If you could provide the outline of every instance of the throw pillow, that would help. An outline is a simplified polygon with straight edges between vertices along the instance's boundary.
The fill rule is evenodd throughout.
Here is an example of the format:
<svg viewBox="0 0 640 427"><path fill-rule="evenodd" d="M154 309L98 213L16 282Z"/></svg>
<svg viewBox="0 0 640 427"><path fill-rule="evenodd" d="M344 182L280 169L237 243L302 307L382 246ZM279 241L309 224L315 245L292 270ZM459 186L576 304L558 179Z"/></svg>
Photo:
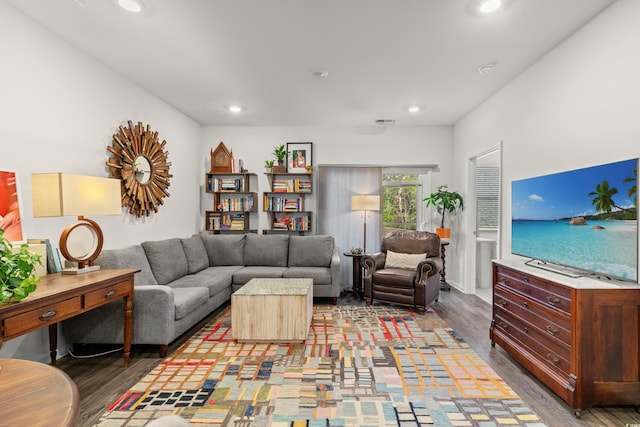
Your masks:
<svg viewBox="0 0 640 427"><path fill-rule="evenodd" d="M418 264L422 261L426 259L426 253L418 254L400 253L389 251L387 251L387 255L385 264L385 268L389 268L410 269L415 270Z"/></svg>

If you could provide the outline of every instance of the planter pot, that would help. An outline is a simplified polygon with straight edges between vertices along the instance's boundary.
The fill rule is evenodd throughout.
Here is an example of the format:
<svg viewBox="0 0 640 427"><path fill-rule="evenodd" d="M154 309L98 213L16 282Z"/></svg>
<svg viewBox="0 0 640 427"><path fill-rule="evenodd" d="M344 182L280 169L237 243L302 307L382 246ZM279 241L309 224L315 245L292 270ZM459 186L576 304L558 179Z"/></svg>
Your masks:
<svg viewBox="0 0 640 427"><path fill-rule="evenodd" d="M277 165L273 167L273 173L285 173L286 171L286 166L282 165Z"/></svg>
<svg viewBox="0 0 640 427"><path fill-rule="evenodd" d="M450 238L450 233L451 229L449 228L435 228L435 231L441 239L444 238Z"/></svg>

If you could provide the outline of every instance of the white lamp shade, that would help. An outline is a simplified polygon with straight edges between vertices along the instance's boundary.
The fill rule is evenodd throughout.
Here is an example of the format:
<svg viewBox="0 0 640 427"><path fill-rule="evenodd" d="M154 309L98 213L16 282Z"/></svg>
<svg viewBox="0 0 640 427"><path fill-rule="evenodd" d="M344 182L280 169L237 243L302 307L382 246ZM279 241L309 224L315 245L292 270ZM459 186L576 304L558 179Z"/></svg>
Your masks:
<svg viewBox="0 0 640 427"><path fill-rule="evenodd" d="M352 210L357 211L378 211L380 208L380 196L376 195L353 195L351 198L351 206Z"/></svg>
<svg viewBox="0 0 640 427"><path fill-rule="evenodd" d="M117 215L122 214L121 199L121 187L120 180L116 179L60 173L44 173L40 174L32 174L32 191L33 217L84 216Z"/></svg>

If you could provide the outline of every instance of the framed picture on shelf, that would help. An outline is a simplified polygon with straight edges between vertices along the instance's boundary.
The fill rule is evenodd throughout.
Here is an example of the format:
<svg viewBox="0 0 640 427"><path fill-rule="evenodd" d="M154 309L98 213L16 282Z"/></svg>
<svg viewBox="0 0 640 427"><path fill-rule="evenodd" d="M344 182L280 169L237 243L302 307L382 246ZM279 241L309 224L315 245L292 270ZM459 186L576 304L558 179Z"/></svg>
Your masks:
<svg viewBox="0 0 640 427"><path fill-rule="evenodd" d="M306 173L308 169L313 165L312 148L312 142L297 142L293 143L287 143L287 173Z"/></svg>

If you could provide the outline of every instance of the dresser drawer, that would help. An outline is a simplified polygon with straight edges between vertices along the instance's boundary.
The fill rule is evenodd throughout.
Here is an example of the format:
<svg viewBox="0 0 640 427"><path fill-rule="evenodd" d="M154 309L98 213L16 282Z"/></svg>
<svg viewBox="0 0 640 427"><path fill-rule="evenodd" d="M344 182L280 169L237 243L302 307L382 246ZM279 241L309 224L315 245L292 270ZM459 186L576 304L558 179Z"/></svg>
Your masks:
<svg viewBox="0 0 640 427"><path fill-rule="evenodd" d="M4 334L5 338L20 335L39 328L56 323L74 315L82 309L82 301L80 295L73 298L61 301L41 308L33 311L6 318L4 321Z"/></svg>
<svg viewBox="0 0 640 427"><path fill-rule="evenodd" d="M538 360L556 371L566 377L571 373L571 367L570 360L571 351L562 342L537 331L534 326L528 324L517 318L510 313L502 311L499 311L494 314L494 327L518 342L524 347L528 348L530 353L536 355Z"/></svg>
<svg viewBox="0 0 640 427"><path fill-rule="evenodd" d="M544 306L556 308L567 313L571 313L571 289L522 272L517 271L502 267L498 267L497 273L496 283L513 290L521 293L537 301Z"/></svg>
<svg viewBox="0 0 640 427"><path fill-rule="evenodd" d="M521 313L514 313L504 309L496 305L494 317L504 320L510 325L507 329L508 333L514 328L538 343L551 350L556 354L563 357L567 360L570 360L571 345L558 337L551 334L545 329L543 329L528 319L520 316Z"/></svg>
<svg viewBox="0 0 640 427"><path fill-rule="evenodd" d="M564 342L567 346L571 346L571 318L564 312L546 307L534 300L527 298L500 285L496 285L494 289L494 305L498 308L512 313L554 338Z"/></svg>
<svg viewBox="0 0 640 427"><path fill-rule="evenodd" d="M85 309L91 309L95 307L103 305L106 301L121 298L129 294L131 287L130 282L121 282L105 288L84 294Z"/></svg>

